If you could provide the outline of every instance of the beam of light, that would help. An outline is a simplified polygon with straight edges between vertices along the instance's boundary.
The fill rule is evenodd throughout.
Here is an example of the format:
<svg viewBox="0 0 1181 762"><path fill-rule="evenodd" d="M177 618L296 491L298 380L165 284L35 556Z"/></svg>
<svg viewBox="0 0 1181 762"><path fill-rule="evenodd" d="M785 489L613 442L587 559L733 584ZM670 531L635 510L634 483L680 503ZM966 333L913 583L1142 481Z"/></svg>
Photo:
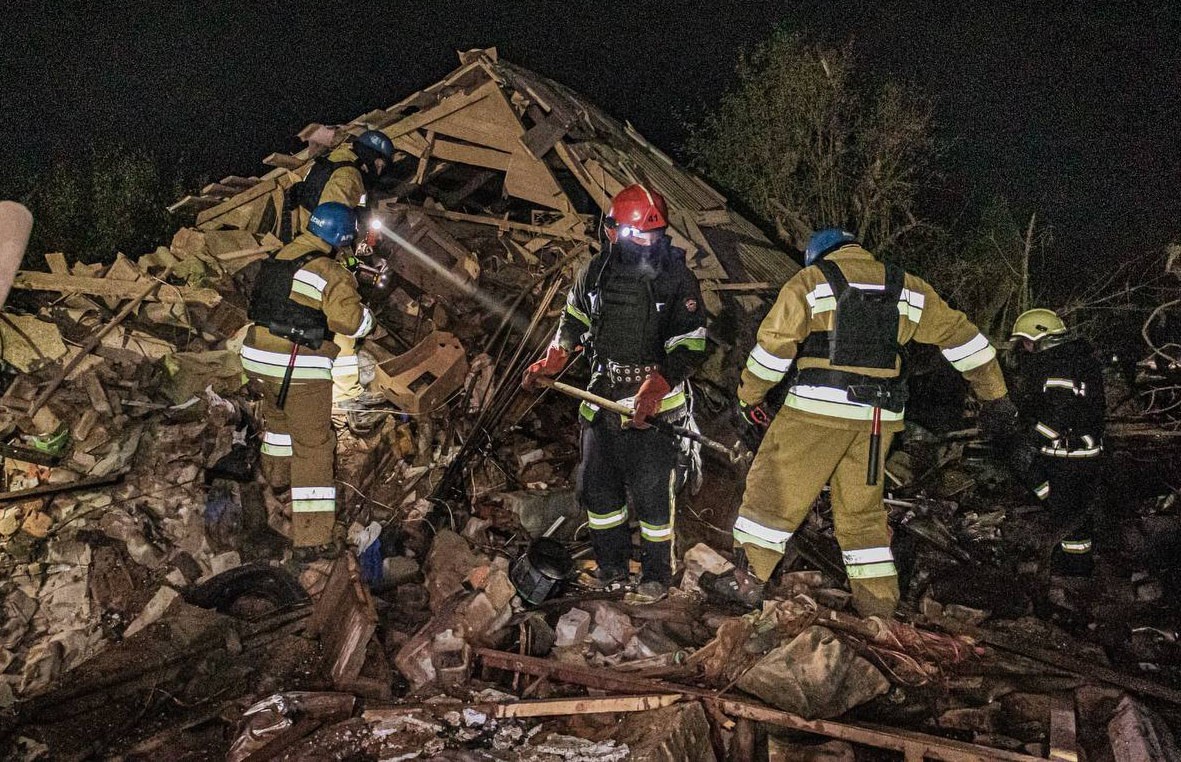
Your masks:
<svg viewBox="0 0 1181 762"><path fill-rule="evenodd" d="M443 266L415 245L375 219L370 224L370 228L389 239L400 248L417 258L419 262L430 270L456 287L461 293L477 302L483 307L497 316L508 320L515 330L522 332L528 328L528 322L524 316L519 313L511 313L501 301L466 279L462 278Z"/></svg>

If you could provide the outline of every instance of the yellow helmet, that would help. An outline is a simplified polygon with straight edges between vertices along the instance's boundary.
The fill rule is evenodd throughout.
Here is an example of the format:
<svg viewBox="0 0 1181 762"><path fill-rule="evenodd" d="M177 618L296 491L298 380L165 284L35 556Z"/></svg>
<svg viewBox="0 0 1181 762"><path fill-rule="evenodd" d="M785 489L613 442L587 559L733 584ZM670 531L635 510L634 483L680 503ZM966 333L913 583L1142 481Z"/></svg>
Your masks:
<svg viewBox="0 0 1181 762"><path fill-rule="evenodd" d="M1022 313L1015 321L1011 334L1011 341L1021 338L1038 341L1048 336L1065 334L1068 330L1061 318L1053 311L1043 308L1035 308Z"/></svg>

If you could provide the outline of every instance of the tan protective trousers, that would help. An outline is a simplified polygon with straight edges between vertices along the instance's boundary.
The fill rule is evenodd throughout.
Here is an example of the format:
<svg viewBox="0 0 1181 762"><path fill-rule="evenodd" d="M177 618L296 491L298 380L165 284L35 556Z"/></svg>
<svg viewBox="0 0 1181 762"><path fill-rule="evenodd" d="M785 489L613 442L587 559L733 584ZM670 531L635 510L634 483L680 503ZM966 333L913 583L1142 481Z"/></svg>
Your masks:
<svg viewBox="0 0 1181 762"><path fill-rule="evenodd" d="M297 547L331 543L335 520L336 494L334 482L334 461L336 438L331 423L332 382L328 380L293 381L290 385L284 409L279 410L277 402L281 381L264 377L264 394L262 412L266 427L263 440L262 467L264 477L273 488L281 490L289 484L291 489L292 527L292 543Z"/></svg>
<svg viewBox="0 0 1181 762"><path fill-rule="evenodd" d="M785 408L775 417L752 463L734 532L735 544L744 548L752 572L762 581L769 579L784 552L786 543L806 517L808 511L825 484L830 483L835 533L840 545L853 596L854 607L863 615L891 616L899 600L897 573L889 546L890 537L881 495L884 473L880 470L876 486L866 485L869 450L869 423L857 431L818 425L790 408ZM881 454L888 452L893 433L882 431Z"/></svg>

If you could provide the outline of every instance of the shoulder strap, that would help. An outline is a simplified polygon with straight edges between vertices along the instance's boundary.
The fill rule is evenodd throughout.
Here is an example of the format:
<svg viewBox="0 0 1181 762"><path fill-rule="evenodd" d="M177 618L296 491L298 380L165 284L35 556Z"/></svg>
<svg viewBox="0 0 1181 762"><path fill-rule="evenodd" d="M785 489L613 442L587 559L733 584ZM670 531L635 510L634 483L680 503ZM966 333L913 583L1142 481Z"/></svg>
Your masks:
<svg viewBox="0 0 1181 762"><path fill-rule="evenodd" d="M849 287L849 283L837 265L825 259L821 259L814 264L821 270L826 280L832 288L834 298L839 300L841 296Z"/></svg>
<svg viewBox="0 0 1181 762"><path fill-rule="evenodd" d="M896 301L900 296L904 286L905 272L899 267L890 263L885 263L885 293L893 296Z"/></svg>

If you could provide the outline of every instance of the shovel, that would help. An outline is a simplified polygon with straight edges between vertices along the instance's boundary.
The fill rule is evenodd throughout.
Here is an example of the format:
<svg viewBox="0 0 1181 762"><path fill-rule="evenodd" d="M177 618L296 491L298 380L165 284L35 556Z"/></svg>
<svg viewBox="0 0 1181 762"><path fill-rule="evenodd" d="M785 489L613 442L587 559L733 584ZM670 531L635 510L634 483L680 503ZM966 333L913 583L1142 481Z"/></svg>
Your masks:
<svg viewBox="0 0 1181 762"><path fill-rule="evenodd" d="M735 448L728 447L695 431L655 418L649 418L648 423L661 432L671 436L691 439L710 449L723 455L732 463L741 463L747 458ZM634 409L628 406L567 384L543 377L536 379L538 385L549 388L566 395L596 405L602 409L629 418L634 417Z"/></svg>

